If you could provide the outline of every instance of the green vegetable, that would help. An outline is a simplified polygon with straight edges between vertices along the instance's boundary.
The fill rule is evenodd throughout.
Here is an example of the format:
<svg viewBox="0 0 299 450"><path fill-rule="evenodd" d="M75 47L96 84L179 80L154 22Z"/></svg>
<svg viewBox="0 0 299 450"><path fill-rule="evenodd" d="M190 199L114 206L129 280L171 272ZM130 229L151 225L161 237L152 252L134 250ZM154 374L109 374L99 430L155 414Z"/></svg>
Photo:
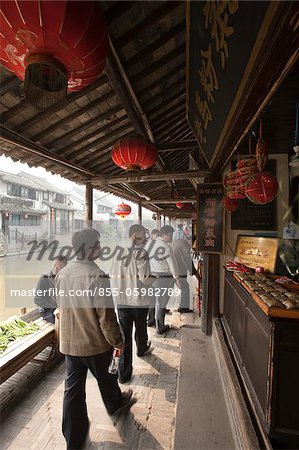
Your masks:
<svg viewBox="0 0 299 450"><path fill-rule="evenodd" d="M37 324L33 323L27 323L18 317L14 315L5 321L0 323L0 354L5 351L9 343L17 339L36 332L40 328Z"/></svg>

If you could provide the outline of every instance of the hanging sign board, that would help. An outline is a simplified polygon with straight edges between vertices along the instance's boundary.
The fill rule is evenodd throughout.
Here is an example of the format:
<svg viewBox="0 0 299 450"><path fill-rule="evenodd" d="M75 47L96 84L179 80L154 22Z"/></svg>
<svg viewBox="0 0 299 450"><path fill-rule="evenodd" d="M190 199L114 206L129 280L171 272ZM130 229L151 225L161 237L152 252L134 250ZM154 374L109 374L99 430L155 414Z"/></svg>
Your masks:
<svg viewBox="0 0 299 450"><path fill-rule="evenodd" d="M197 207L199 208L199 227L197 235L199 251L203 253L222 253L223 247L223 209L221 203L224 188L221 183L207 183L198 185L198 203Z"/></svg>
<svg viewBox="0 0 299 450"><path fill-rule="evenodd" d="M197 139L199 146L209 165L211 167L218 151L218 142L225 129L226 121L242 80L244 73L249 70L249 60L268 7L271 2L232 1L218 1L188 1L187 6L187 117L191 127Z"/></svg>

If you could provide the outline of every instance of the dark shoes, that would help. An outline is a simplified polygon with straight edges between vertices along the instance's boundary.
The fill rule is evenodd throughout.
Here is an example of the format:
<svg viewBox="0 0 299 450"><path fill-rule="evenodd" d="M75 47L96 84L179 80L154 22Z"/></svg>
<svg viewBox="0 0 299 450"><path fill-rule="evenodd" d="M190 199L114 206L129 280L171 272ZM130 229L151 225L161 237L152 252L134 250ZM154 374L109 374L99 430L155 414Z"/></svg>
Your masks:
<svg viewBox="0 0 299 450"><path fill-rule="evenodd" d="M137 354L138 357L143 357L150 354L153 350L155 348L151 346L151 342L149 340L148 345L148 346L146 350L141 354Z"/></svg>
<svg viewBox="0 0 299 450"><path fill-rule="evenodd" d="M150 320L147 322L147 326L150 327L155 327L155 320Z"/></svg>
<svg viewBox="0 0 299 450"><path fill-rule="evenodd" d="M118 382L121 384L124 384L130 382L132 378L132 375L129 376L125 378L118 378Z"/></svg>
<svg viewBox="0 0 299 450"><path fill-rule="evenodd" d="M183 313L193 313L193 310L192 310L188 308L178 308L178 312Z"/></svg>
<svg viewBox="0 0 299 450"><path fill-rule="evenodd" d="M165 325L165 326L157 330L157 334L160 335L161 335L168 332L170 328L169 325Z"/></svg>
<svg viewBox="0 0 299 450"><path fill-rule="evenodd" d="M115 410L114 412L109 414L109 415L114 416L119 414L125 411L127 412L137 401L138 400L134 397L132 397L133 393L133 390L131 389L127 390L129 391L122 392L122 399L120 407Z"/></svg>

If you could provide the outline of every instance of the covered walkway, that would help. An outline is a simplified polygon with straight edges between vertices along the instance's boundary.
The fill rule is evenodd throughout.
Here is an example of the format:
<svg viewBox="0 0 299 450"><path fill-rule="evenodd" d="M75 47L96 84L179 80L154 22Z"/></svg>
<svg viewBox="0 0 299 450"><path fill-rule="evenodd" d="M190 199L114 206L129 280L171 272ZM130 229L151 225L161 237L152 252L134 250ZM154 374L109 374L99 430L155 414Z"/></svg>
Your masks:
<svg viewBox="0 0 299 450"><path fill-rule="evenodd" d="M87 383L87 401L91 424L90 434L91 442L88 448L101 449L173 449L235 449L218 367L211 338L201 335L199 321L192 315L182 315L175 312L167 317L171 324L180 328L171 331L166 338L158 336L150 329L152 344L155 348L152 354L142 359L136 357L134 363L134 375L131 384L137 399L129 414L114 421L106 413L95 381L89 373ZM64 384L64 363L62 362L40 382L36 382L33 390L3 419L1 448L13 450L26 449L65 449L65 442L61 432L61 415ZM27 367L25 376L19 373L15 383L24 383L29 377ZM2 387L2 396L6 387L4 383ZM183 345L183 358L180 357Z"/></svg>

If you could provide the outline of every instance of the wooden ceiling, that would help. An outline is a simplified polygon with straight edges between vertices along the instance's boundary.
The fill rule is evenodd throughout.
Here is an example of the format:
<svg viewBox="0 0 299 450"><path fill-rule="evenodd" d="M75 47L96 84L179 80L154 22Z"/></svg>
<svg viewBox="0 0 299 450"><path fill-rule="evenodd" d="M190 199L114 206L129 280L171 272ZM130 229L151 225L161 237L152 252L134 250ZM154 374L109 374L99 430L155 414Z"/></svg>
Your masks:
<svg viewBox="0 0 299 450"><path fill-rule="evenodd" d="M101 1L101 7L105 14L111 42L111 48L105 71L96 83L79 92L68 95L67 99L39 112L32 107L24 97L22 82L2 67L0 92L2 132L1 153L34 166L40 166L76 182L83 183L104 174L111 180L115 176L126 175L123 170L114 165L110 157L111 148L114 142L135 130L145 136L150 136L161 150L158 162L151 172L185 171L189 169L189 152L193 155L199 169L206 169L198 151L196 142L185 116L185 6L183 2L161 1L128 2L124 1ZM177 194L186 198L194 196L194 186L189 179L138 183L101 185L101 189L135 200L163 199ZM180 145L164 145L172 142L184 144ZM173 204L166 209L175 209ZM148 208L156 209L152 203Z"/></svg>
<svg viewBox="0 0 299 450"><path fill-rule="evenodd" d="M147 208L157 211L167 208L167 213L178 212L173 204L160 204L154 200L179 197L187 199L194 197L196 181L209 173L186 118L186 48L185 39L186 29L185 2L167 1L100 1L108 27L110 39L110 50L104 73L94 84L79 92L68 95L67 99L41 111L37 111L24 99L23 82L0 66L1 145L0 153L33 166L39 166L79 183L91 182L100 189L137 202L146 201ZM174 172L173 178L139 182L126 182L126 172L114 165L110 157L111 147L119 138L127 136L134 130L155 142L159 150L159 159L154 168L146 172L156 174ZM178 177L176 172L186 172L190 167L190 159L193 169L197 169L192 178ZM225 146L228 155L233 144Z"/></svg>

